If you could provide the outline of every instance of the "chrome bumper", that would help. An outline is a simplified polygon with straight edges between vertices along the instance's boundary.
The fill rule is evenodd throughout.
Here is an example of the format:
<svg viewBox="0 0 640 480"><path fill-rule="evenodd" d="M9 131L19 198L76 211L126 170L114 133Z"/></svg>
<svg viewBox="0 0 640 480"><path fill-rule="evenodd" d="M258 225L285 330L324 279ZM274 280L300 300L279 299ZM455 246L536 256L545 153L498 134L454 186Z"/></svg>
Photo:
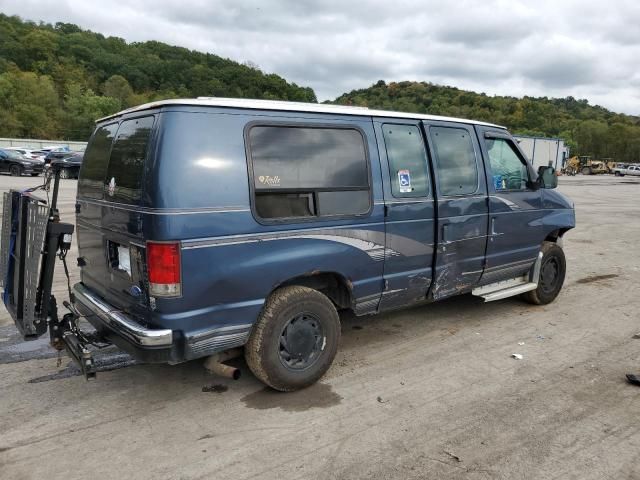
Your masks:
<svg viewBox="0 0 640 480"><path fill-rule="evenodd" d="M116 310L94 294L82 284L76 284L73 288L76 306L83 310L88 310L93 314L109 329L123 337L140 346L147 347L170 347L173 342L173 335L172 330L168 329L157 330L147 329L138 324L128 316Z"/></svg>

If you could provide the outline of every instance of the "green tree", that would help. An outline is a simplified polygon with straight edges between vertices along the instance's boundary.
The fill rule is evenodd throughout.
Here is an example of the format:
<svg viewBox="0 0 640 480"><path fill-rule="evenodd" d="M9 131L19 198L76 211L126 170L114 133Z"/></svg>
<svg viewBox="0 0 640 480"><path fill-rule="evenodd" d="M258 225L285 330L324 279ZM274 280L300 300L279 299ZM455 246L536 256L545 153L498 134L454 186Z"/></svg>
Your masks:
<svg viewBox="0 0 640 480"><path fill-rule="evenodd" d="M106 97L110 97L118 100L121 108L126 108L133 105L135 100L133 90L126 79L119 75L113 75L103 83L103 92Z"/></svg>
<svg viewBox="0 0 640 480"><path fill-rule="evenodd" d="M65 122L65 126L63 130L63 136L66 138L88 138L93 130L95 120L114 113L120 109L120 104L118 100L114 98L96 95L91 89L85 89L77 84L70 84L64 102L65 112L64 116Z"/></svg>
<svg viewBox="0 0 640 480"><path fill-rule="evenodd" d="M4 111L0 128L0 136L40 137L47 138L55 138L57 134L57 120L59 100L54 84L50 77L38 75L32 72L22 72L18 70L11 70L0 75L0 110Z"/></svg>

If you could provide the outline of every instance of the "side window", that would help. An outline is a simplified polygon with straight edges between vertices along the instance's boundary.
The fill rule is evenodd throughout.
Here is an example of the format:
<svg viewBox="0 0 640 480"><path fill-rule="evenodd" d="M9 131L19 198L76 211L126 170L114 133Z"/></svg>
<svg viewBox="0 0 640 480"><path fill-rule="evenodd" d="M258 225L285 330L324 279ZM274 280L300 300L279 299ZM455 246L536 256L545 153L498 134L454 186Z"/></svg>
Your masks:
<svg viewBox="0 0 640 480"><path fill-rule="evenodd" d="M105 176L108 165L111 147L119 124L116 123L100 127L96 130L87 146L85 153L78 185L78 190L81 195L91 198L100 199L103 197Z"/></svg>
<svg viewBox="0 0 640 480"><path fill-rule="evenodd" d="M427 158L424 143L419 128L414 125L383 124L382 128L389 166L391 182L391 190L394 197L422 197L429 195L429 178Z"/></svg>
<svg viewBox="0 0 640 480"><path fill-rule="evenodd" d="M349 128L334 128L279 126L254 126L249 130L248 140L252 164L255 195L255 206L258 216L265 219L337 216L366 214L370 209L370 194L368 160L362 134L357 130Z"/></svg>
<svg viewBox="0 0 640 480"><path fill-rule="evenodd" d="M513 190L525 190L528 179L527 167L522 161L511 143L505 139L498 138L492 139L490 138L485 140L491 167L492 175L492 180L495 187L496 191Z"/></svg>
<svg viewBox="0 0 640 480"><path fill-rule="evenodd" d="M447 196L471 194L478 190L478 172L473 143L469 133L466 129L446 127L430 127L430 135L435 153L435 159L441 195Z"/></svg>
<svg viewBox="0 0 640 480"><path fill-rule="evenodd" d="M144 165L147 154L148 145L154 120L153 115L124 121L120 125L113 146L106 176L106 188L108 199L123 203L131 204L140 202L142 191L142 182L144 170Z"/></svg>

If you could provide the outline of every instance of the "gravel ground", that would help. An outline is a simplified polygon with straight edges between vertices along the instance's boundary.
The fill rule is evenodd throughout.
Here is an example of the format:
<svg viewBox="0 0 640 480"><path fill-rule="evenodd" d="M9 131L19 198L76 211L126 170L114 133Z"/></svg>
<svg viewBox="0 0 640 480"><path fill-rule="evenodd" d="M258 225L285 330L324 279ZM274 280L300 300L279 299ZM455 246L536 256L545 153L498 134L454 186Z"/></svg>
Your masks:
<svg viewBox="0 0 640 480"><path fill-rule="evenodd" d="M180 365L139 365L112 349L99 355L101 369L96 382L85 382L66 356L59 361L43 341L20 343L5 310L0 316L0 479L135 478L139 479L246 478L328 479L367 478L563 479L640 478L640 389L625 382L624 373L640 371L640 341L631 337L640 331L640 179L578 176L560 178L560 189L576 202L578 227L564 239L569 271L563 291L553 304L537 308L512 299L486 304L470 296L374 317L343 319L342 343L334 365L322 382L301 392L286 395L265 389L238 359L244 377L235 382L207 374L199 361ZM71 221L76 181L65 181L61 192L63 216ZM0 176L0 190L33 185L33 179ZM67 287L59 275L55 292L61 296ZM511 358L512 352L524 355L522 361Z"/></svg>

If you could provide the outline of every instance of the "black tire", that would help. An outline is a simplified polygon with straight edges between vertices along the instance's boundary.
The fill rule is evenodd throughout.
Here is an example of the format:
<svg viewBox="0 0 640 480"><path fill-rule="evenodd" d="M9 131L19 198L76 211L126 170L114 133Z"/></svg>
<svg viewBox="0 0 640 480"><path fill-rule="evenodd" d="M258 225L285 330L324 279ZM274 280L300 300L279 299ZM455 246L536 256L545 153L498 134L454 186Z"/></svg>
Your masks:
<svg viewBox="0 0 640 480"><path fill-rule="evenodd" d="M35 177L39 175L39 173L34 173L36 172L30 174L32 175L30 176Z"/></svg>
<svg viewBox="0 0 640 480"><path fill-rule="evenodd" d="M613 173L615 174L613 175L617 176L621 176L620 172L617 171Z"/></svg>
<svg viewBox="0 0 640 480"><path fill-rule="evenodd" d="M20 166L16 165L11 165L10 168L10 175L13 176L21 176L22 174L22 169Z"/></svg>
<svg viewBox="0 0 640 480"><path fill-rule="evenodd" d="M62 168L60 172L60 178L63 179L68 179L72 177L68 168Z"/></svg>
<svg viewBox="0 0 640 480"><path fill-rule="evenodd" d="M336 354L340 338L340 320L335 306L325 295L311 288L299 286L288 286L275 291L268 299L257 321L245 346L245 358L250 369L259 380L278 391L293 391L310 386L322 377L330 367ZM304 361L302 355L307 355ZM308 350L304 354L299 352Z"/></svg>
<svg viewBox="0 0 640 480"><path fill-rule="evenodd" d="M537 305L545 305L551 303L558 295L563 285L566 273L566 260L563 250L556 243L550 242L544 242L541 250L543 255L538 283L538 287L534 290L524 293L521 297L529 303Z"/></svg>
<svg viewBox="0 0 640 480"><path fill-rule="evenodd" d="M592 169L589 167L584 167L583 169L582 167L581 173L584 175L591 175L592 173Z"/></svg>

